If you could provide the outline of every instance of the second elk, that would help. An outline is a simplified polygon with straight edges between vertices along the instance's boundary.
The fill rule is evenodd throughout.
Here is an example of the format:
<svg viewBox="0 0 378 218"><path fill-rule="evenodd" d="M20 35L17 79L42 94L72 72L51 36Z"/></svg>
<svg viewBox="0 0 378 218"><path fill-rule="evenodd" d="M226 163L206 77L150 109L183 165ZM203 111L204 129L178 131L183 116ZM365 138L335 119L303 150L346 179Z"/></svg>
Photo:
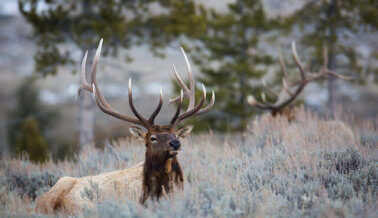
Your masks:
<svg viewBox="0 0 378 218"><path fill-rule="evenodd" d="M300 78L294 81L289 81L289 77L281 54L279 52L279 59L281 71L283 75L282 84L282 89L279 93L270 88L264 81L262 83L267 92L272 95L277 99L274 103L270 103L266 101L266 97L264 93L261 94L262 102L257 101L251 94L247 98L248 103L253 106L260 109L265 110L269 110L273 117L279 114L284 115L290 120L294 119L293 111L290 105L301 93L304 89L306 85L313 81L318 80L324 78L328 76L334 76L344 80L348 80L352 78L350 78L339 74L329 69L328 68L328 57L326 48L323 48L323 64L321 68L318 72L314 73L310 73L303 65L300 60L297 53L295 44L296 43L292 42L292 55L295 63L300 73Z"/></svg>

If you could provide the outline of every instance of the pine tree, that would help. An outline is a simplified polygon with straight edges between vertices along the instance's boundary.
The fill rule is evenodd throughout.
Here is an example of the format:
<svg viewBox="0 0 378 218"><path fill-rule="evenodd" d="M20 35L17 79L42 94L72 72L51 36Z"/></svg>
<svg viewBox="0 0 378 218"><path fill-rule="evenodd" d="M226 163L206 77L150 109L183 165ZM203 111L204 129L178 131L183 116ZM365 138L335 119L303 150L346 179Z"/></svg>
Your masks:
<svg viewBox="0 0 378 218"><path fill-rule="evenodd" d="M160 48L182 35L195 35L202 31L203 27L201 17L197 16L194 0L174 0L162 1L152 0L148 1L140 0L108 0L104 1L92 0L63 0L53 1L31 0L19 0L19 7L22 14L33 27L34 35L38 45L38 50L35 55L36 66L35 71L43 76L56 74L58 66L77 64L78 60L74 61L70 53L60 48L65 45L75 45L82 51L88 50L93 52L101 37L105 39L104 55L110 53L115 56L120 48L127 49L134 45L145 43L149 44L154 53L161 56ZM80 100L79 125L80 147L93 143L93 101L88 93L83 93ZM94 59L90 53L88 58L89 62Z"/></svg>
<svg viewBox="0 0 378 218"><path fill-rule="evenodd" d="M261 37L273 27L274 21L267 18L262 3L258 0L249 1L245 0L237 0L236 2L228 5L228 10L225 14L212 10L204 14L207 18L206 33L199 37L197 45L195 50L196 54L191 57L200 68L202 75L200 81L204 83L216 92L216 103L212 112L206 116L201 118L201 126L205 128L211 127L220 131L232 131L243 130L246 126L249 118L254 114L255 110L246 101L246 96L259 90L261 88L251 85L253 81L262 77L266 71L266 67L258 67L272 62L271 57L264 50L261 46Z"/></svg>
<svg viewBox="0 0 378 218"><path fill-rule="evenodd" d="M287 24L296 27L295 30L299 29L302 34L302 41L306 48L313 48L312 56L316 59L322 60L322 50L323 46L327 46L329 59L328 64L328 68L332 70L359 73L361 69L357 61L358 55L354 46L344 43L348 38L355 37L361 33L372 32L376 32L378 25L376 17L378 16L378 5L377 1L369 0L356 1L338 0L311 0L306 3L303 8L295 12L292 16L287 19ZM329 112L333 115L335 111L335 106L337 94L337 85L334 77L329 77L328 82L328 104Z"/></svg>
<svg viewBox="0 0 378 218"><path fill-rule="evenodd" d="M26 153L31 161L36 162L45 162L48 158L48 146L46 141L39 129L37 121L34 117L28 117L22 124L21 132L20 136L17 140L16 144L17 154L20 155Z"/></svg>
<svg viewBox="0 0 378 218"><path fill-rule="evenodd" d="M41 103L38 98L38 89L35 87L33 78L28 78L22 83L16 91L15 96L16 101L15 106L8 114L8 121L9 125L7 129L8 135L8 139L10 147L10 151L14 154L18 153L16 147L17 140L22 136L22 126L26 119L33 116L36 121L39 128L38 129L43 133L52 125L57 116L57 112L47 110Z"/></svg>

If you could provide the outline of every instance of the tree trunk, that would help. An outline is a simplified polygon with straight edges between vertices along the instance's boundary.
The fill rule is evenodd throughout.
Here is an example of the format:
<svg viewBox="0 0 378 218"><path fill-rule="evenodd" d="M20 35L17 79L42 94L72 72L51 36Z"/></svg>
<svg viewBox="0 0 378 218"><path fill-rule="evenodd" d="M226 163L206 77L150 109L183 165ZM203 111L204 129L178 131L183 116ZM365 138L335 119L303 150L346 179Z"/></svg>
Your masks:
<svg viewBox="0 0 378 218"><path fill-rule="evenodd" d="M331 118L335 118L335 106L337 103L337 96L338 88L337 79L335 76L331 75L329 75L328 78L327 83L328 81L328 98L327 105ZM329 56L328 65L328 69L333 70L334 70L335 64L335 57L333 49L330 49Z"/></svg>
<svg viewBox="0 0 378 218"><path fill-rule="evenodd" d="M82 90L79 100L78 127L79 125L79 145L80 149L81 149L87 146L94 144L94 104L92 94L84 90ZM86 74L91 71L90 70L93 62L93 55L89 55L94 53L93 49L90 50L87 60ZM89 81L91 80L86 80Z"/></svg>
<svg viewBox="0 0 378 218"><path fill-rule="evenodd" d="M329 112L331 118L335 118L335 106L337 102L337 93L338 89L337 84L337 78L332 75L329 75L328 80L328 99L327 104ZM335 44L336 44L335 40L337 36L336 35L336 31L334 26L333 24L335 23L330 23L329 34L327 42L329 51L328 69L333 70L334 70L336 64L335 61ZM333 17L331 16L335 16L336 3L335 0L332 0L328 10L328 16Z"/></svg>
<svg viewBox="0 0 378 218"><path fill-rule="evenodd" d="M246 85L247 87L246 80L246 73L244 68L240 76L239 81L241 94L240 92L240 103L242 111L241 118L241 131L245 131L248 121L247 109L246 94ZM241 50L242 51L241 62L248 62L248 57L247 53L248 49L248 39L246 38L246 34L244 34ZM246 135L242 134L242 142L244 145L245 141L245 136Z"/></svg>
<svg viewBox="0 0 378 218"><path fill-rule="evenodd" d="M87 146L94 145L94 112L93 108L94 104L92 94L84 90L82 90L79 100L78 126L79 128L79 146L80 150ZM93 63L93 59L95 52L95 48L92 44L88 46L82 45L82 49L83 53L82 58L84 55L84 51L88 48L88 53L86 71L86 77L87 79ZM84 0L82 3L82 7L83 13L88 16L92 15L92 6L90 0ZM95 34L88 29L87 36L89 40ZM93 81L87 80L91 83Z"/></svg>

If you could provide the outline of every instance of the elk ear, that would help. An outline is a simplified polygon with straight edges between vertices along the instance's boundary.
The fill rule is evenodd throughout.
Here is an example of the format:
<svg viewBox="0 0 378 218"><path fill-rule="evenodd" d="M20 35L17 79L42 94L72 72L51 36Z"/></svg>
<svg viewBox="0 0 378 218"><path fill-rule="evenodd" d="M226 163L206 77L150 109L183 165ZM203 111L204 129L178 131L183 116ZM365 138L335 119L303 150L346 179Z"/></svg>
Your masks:
<svg viewBox="0 0 378 218"><path fill-rule="evenodd" d="M145 138L146 133L140 128L135 126L131 126L130 128L129 126L129 130L132 136L137 139L142 140L146 139Z"/></svg>
<svg viewBox="0 0 378 218"><path fill-rule="evenodd" d="M178 129L175 133L176 134L178 138L184 138L188 136L192 130L193 129L193 125L187 125L185 126L184 126Z"/></svg>

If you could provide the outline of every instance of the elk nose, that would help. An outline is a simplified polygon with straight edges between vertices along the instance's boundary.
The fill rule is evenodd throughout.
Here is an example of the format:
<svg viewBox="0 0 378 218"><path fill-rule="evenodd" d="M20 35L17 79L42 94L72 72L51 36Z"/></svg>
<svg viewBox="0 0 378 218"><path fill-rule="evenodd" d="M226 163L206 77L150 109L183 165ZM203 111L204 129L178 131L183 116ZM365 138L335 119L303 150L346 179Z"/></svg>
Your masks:
<svg viewBox="0 0 378 218"><path fill-rule="evenodd" d="M169 142L169 143L171 147L175 150L178 150L180 148L181 144L181 142L179 140L175 139Z"/></svg>

